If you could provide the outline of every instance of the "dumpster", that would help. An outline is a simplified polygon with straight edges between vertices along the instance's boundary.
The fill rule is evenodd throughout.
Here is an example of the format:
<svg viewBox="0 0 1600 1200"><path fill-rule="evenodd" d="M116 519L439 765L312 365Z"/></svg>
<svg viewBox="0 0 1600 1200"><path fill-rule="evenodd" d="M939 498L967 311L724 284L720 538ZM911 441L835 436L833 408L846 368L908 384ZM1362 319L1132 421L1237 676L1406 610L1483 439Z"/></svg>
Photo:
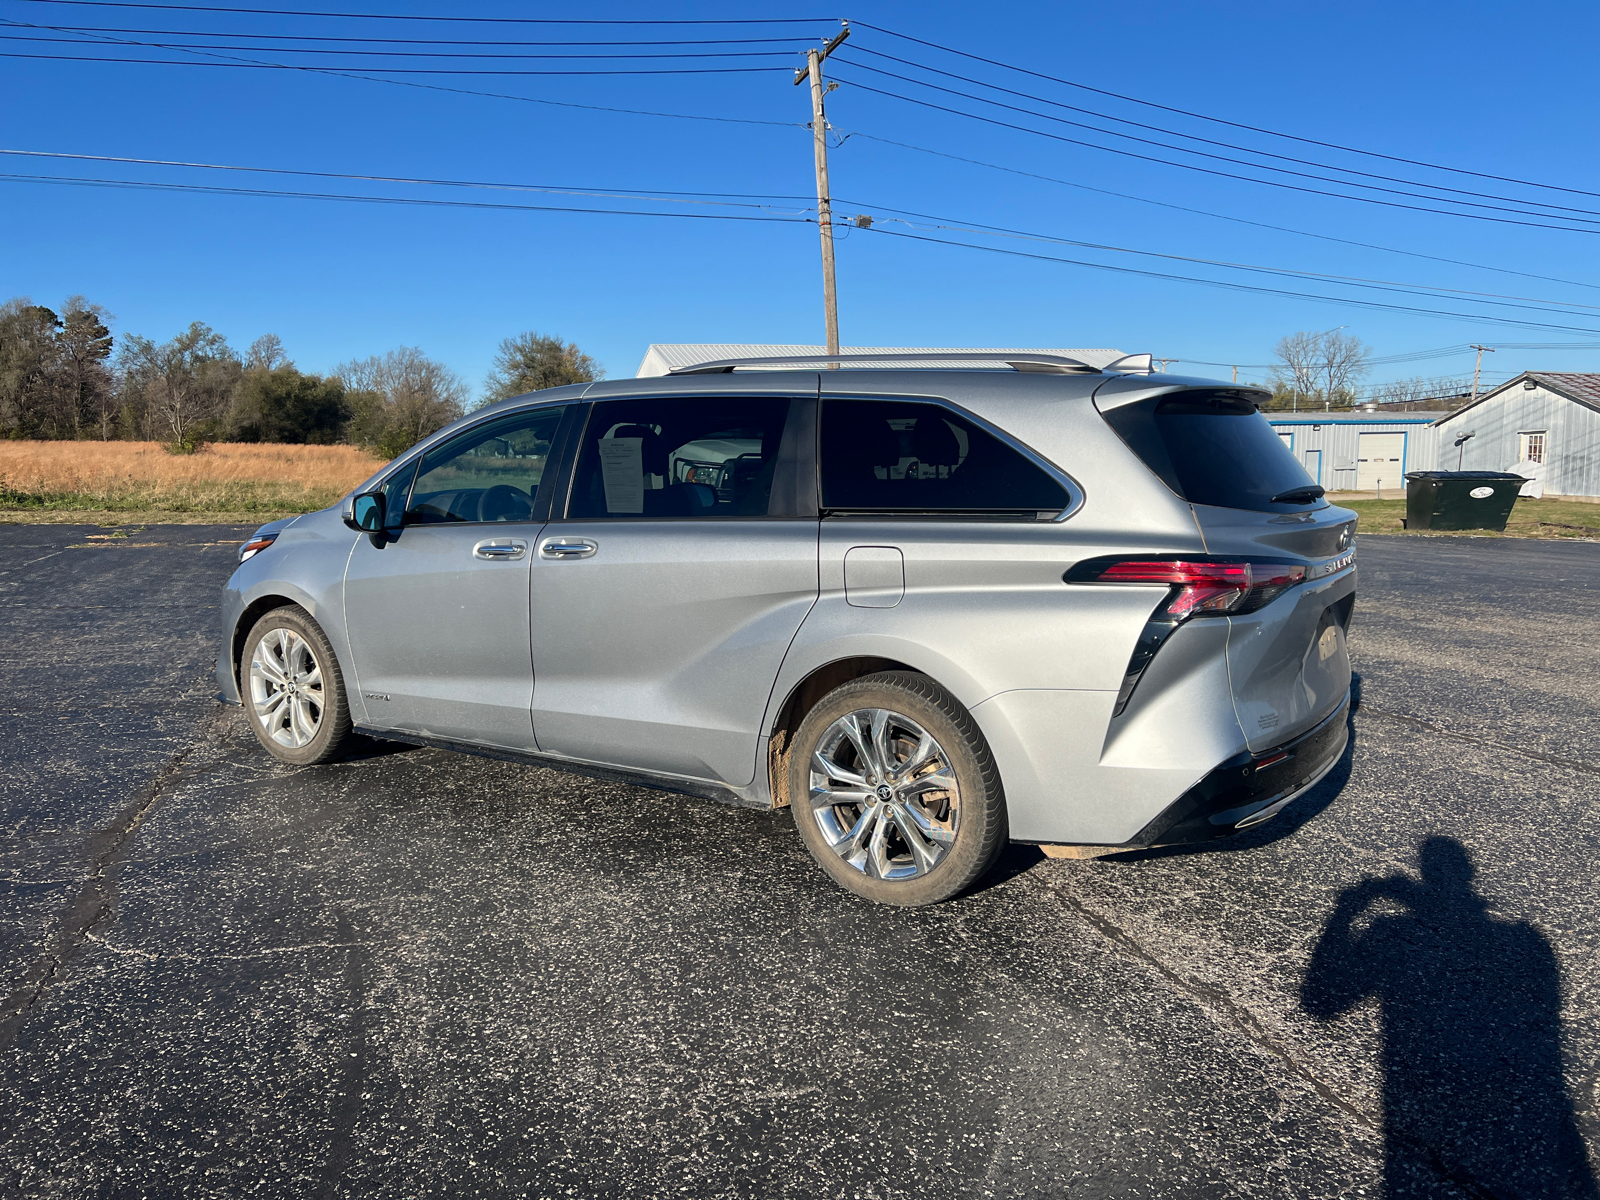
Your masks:
<svg viewBox="0 0 1600 1200"><path fill-rule="evenodd" d="M1505 472L1473 471L1421 471L1407 473L1406 513L1405 528L1412 530L1456 530L1479 529L1503 531L1518 493L1527 481L1522 476Z"/></svg>

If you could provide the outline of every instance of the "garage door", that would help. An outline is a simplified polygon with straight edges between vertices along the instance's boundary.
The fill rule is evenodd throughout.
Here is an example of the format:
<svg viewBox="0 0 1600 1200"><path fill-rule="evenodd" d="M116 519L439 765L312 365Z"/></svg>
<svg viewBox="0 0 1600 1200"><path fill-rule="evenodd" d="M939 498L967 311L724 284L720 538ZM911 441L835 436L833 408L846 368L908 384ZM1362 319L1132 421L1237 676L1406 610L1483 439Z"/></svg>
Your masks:
<svg viewBox="0 0 1600 1200"><path fill-rule="evenodd" d="M1405 433L1359 433L1358 438L1357 491L1376 491L1379 487L1399 489L1403 486Z"/></svg>

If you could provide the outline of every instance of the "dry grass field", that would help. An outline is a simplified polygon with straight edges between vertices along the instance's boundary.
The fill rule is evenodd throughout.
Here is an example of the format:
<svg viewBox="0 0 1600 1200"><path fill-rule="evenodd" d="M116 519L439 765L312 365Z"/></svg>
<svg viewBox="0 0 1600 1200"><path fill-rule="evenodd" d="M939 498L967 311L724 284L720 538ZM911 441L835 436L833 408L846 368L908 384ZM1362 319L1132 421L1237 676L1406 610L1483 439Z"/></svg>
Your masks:
<svg viewBox="0 0 1600 1200"><path fill-rule="evenodd" d="M246 522L326 507L379 468L382 461L355 447L217 443L194 455L172 455L155 442L0 441L0 521L177 521Z"/></svg>

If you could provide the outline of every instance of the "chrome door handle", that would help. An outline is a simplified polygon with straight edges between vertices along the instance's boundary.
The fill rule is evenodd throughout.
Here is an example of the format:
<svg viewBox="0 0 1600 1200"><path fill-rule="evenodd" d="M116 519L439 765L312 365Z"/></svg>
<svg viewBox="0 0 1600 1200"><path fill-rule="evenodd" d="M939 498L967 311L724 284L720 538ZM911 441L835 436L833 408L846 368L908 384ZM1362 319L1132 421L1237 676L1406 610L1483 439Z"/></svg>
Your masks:
<svg viewBox="0 0 1600 1200"><path fill-rule="evenodd" d="M488 539L475 544L473 548L474 557L487 560L515 560L523 558L527 552L527 545L526 541L507 539Z"/></svg>
<svg viewBox="0 0 1600 1200"><path fill-rule="evenodd" d="M545 540L540 544L539 550L540 556L549 559L569 559L590 557L596 553L598 546L596 542L585 538L553 537Z"/></svg>

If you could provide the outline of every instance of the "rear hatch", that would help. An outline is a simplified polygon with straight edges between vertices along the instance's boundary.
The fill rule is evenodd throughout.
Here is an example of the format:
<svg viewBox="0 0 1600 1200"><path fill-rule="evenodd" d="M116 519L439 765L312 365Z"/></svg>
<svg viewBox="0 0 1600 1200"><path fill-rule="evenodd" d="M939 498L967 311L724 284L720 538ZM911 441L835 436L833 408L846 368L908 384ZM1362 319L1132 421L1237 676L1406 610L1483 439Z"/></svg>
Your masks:
<svg viewBox="0 0 1600 1200"><path fill-rule="evenodd" d="M1191 504L1209 557L1250 562L1257 572L1303 571L1305 579L1256 610L1229 616L1228 665L1234 708L1252 752L1278 745L1333 713L1348 692L1351 674L1345 638L1354 598L1354 513L1327 504L1301 464L1255 407L1266 394L1253 389L1168 384L1124 378L1110 381L1096 393L1096 403L1110 425L1166 485Z"/></svg>

